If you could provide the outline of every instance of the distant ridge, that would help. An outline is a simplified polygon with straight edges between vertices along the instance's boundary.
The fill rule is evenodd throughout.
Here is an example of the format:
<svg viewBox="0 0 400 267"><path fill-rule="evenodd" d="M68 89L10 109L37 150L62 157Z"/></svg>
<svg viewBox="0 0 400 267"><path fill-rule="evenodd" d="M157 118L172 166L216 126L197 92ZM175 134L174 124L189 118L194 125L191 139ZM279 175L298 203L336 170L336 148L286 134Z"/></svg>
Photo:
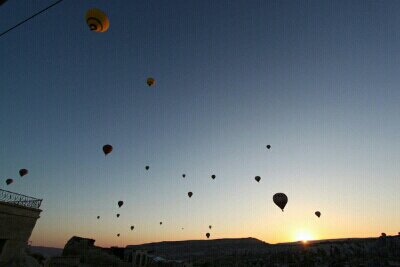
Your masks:
<svg viewBox="0 0 400 267"><path fill-rule="evenodd" d="M63 249L61 248L46 247L38 246L31 246L30 249L30 253L37 253L41 254L46 257L50 257L63 255L62 254Z"/></svg>

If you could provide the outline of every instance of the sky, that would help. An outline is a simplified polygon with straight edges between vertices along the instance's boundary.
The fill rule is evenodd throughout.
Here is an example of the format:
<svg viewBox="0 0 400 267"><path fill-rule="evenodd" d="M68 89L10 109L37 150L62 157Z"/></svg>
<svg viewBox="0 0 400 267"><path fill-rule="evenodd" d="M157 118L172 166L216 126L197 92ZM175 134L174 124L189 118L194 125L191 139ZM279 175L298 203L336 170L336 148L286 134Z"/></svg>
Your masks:
<svg viewBox="0 0 400 267"><path fill-rule="evenodd" d="M64 1L0 38L0 188L43 199L42 212L31 237L32 245L61 247L74 235L95 239L98 246L120 246L167 240L205 239L207 231L214 238L254 237L269 243L292 242L307 234L313 239L379 236L381 232L396 234L400 229L400 89L400 1L353 1L225 0L123 1ZM52 3L53 1L9 1L0 7L0 32L5 30ZM91 33L84 19L86 11L95 6L109 15L110 27L105 33ZM290 199L283 213L273 202L272 195L283 191ZM113 144L114 151L105 158L101 149L104 144ZM150 76L156 79L156 86L148 87L145 80ZM29 175L20 178L17 171L22 168L29 169ZM6 178L14 178L14 184L5 185ZM120 209L116 204L120 199L126 203ZM322 212L321 219L314 215L316 209ZM259 184L254 179L255 175L262 177Z"/></svg>

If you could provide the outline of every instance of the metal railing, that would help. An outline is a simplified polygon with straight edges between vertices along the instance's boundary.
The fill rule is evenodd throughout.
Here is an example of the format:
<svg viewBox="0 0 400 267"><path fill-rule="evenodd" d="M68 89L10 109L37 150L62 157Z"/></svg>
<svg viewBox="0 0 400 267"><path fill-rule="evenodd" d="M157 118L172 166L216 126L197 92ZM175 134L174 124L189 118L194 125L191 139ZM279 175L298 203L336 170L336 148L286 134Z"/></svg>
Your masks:
<svg viewBox="0 0 400 267"><path fill-rule="evenodd" d="M3 202L10 203L26 207L31 208L39 209L43 199L39 199L8 191L0 189L0 202Z"/></svg>

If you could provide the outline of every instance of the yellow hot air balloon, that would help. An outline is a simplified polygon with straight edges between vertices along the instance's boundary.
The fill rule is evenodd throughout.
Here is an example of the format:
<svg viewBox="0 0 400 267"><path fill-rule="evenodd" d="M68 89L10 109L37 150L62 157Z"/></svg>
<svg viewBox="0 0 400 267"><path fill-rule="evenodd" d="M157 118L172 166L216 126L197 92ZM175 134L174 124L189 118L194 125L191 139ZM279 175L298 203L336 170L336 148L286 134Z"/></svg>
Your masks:
<svg viewBox="0 0 400 267"><path fill-rule="evenodd" d="M155 79L151 77L147 78L147 85L149 86L153 86L155 83Z"/></svg>
<svg viewBox="0 0 400 267"><path fill-rule="evenodd" d="M86 22L89 27L91 31L98 32L106 32L109 27L109 22L108 18L106 14L100 10L96 8L92 8L87 11L85 18Z"/></svg>

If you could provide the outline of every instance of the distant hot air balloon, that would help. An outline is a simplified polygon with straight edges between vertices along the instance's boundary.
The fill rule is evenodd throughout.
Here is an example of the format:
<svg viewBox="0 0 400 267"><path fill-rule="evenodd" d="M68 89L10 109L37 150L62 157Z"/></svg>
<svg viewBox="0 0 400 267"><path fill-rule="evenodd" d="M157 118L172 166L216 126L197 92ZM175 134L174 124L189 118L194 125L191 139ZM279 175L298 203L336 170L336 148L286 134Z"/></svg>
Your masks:
<svg viewBox="0 0 400 267"><path fill-rule="evenodd" d="M117 216L118 219L120 216L120 214L115 215Z"/></svg>
<svg viewBox="0 0 400 267"><path fill-rule="evenodd" d="M118 200L118 204L119 208L124 204L124 202L120 200L119 202Z"/></svg>
<svg viewBox="0 0 400 267"><path fill-rule="evenodd" d="M184 174L182 174L182 177L185 178L187 176Z"/></svg>
<svg viewBox="0 0 400 267"><path fill-rule="evenodd" d="M182 230L184 230L183 226L181 229Z"/></svg>
<svg viewBox="0 0 400 267"><path fill-rule="evenodd" d="M209 225L209 229L212 229L212 225Z"/></svg>
<svg viewBox="0 0 400 267"><path fill-rule="evenodd" d="M121 236L119 235L121 234L117 234L117 237Z"/></svg>
<svg viewBox="0 0 400 267"><path fill-rule="evenodd" d="M149 170L149 166L145 166L145 169L148 170Z"/></svg>
<svg viewBox="0 0 400 267"><path fill-rule="evenodd" d="M113 147L111 145L107 144L103 146L103 151L106 157L109 153L111 153L113 149Z"/></svg>
<svg viewBox="0 0 400 267"><path fill-rule="evenodd" d="M255 179L257 182L260 182L261 178L260 176L256 176Z"/></svg>
<svg viewBox="0 0 400 267"><path fill-rule="evenodd" d="M217 178L215 177L217 176L213 174L211 177L213 179Z"/></svg>
<svg viewBox="0 0 400 267"><path fill-rule="evenodd" d="M19 171L19 175L22 177L28 174L28 170L26 169L20 169Z"/></svg>
<svg viewBox="0 0 400 267"><path fill-rule="evenodd" d="M93 8L88 10L85 16L86 22L89 27L91 31L98 32L106 32L109 27L109 22L108 18L106 14L100 10L96 8Z"/></svg>
<svg viewBox="0 0 400 267"><path fill-rule="evenodd" d="M210 237L210 233L206 233L206 237L209 238Z"/></svg>
<svg viewBox="0 0 400 267"><path fill-rule="evenodd" d="M158 223L161 225L162 225L162 222Z"/></svg>
<svg viewBox="0 0 400 267"><path fill-rule="evenodd" d="M273 197L273 201L280 209L281 207L282 212L283 212L286 205L288 201L288 200L287 196L283 193L275 193Z"/></svg>
<svg viewBox="0 0 400 267"><path fill-rule="evenodd" d="M100 219L100 216L97 216L97 219Z"/></svg>
<svg viewBox="0 0 400 267"><path fill-rule="evenodd" d="M271 148L271 145L267 145L266 148L269 149Z"/></svg>
<svg viewBox="0 0 400 267"><path fill-rule="evenodd" d="M321 212L317 211L316 210L315 215L319 218L321 216Z"/></svg>
<svg viewBox="0 0 400 267"><path fill-rule="evenodd" d="M192 192L188 192L189 199L190 198L191 198L193 194Z"/></svg>
<svg viewBox="0 0 400 267"><path fill-rule="evenodd" d="M146 80L148 86L153 86L155 83L155 79L151 77L147 78L147 82Z"/></svg>
<svg viewBox="0 0 400 267"><path fill-rule="evenodd" d="M13 183L13 179L10 178L6 180L6 184L9 185Z"/></svg>
<svg viewBox="0 0 400 267"><path fill-rule="evenodd" d="M130 229L133 230L134 228L134 226L131 226Z"/></svg>

